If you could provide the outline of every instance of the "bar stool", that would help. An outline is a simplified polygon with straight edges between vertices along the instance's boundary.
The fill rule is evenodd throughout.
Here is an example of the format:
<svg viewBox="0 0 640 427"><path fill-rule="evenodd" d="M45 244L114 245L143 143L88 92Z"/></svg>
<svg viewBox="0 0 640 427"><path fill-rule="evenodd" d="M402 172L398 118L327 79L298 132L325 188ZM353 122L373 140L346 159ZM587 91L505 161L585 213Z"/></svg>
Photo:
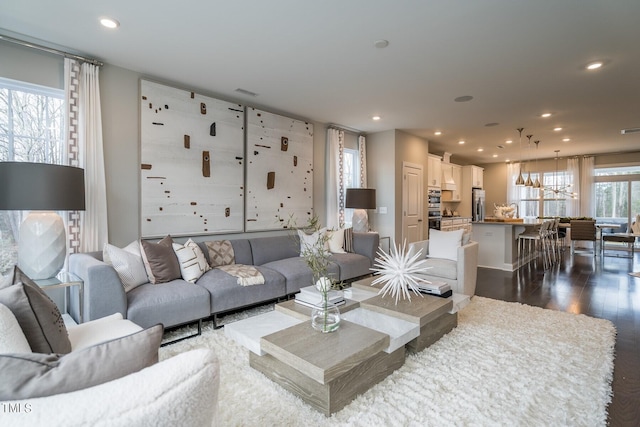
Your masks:
<svg viewBox="0 0 640 427"><path fill-rule="evenodd" d="M518 255L519 265L522 265L526 258L530 258L532 254L533 254L536 261L542 251L544 267L546 270L550 262L547 247L548 230L550 225L550 221L544 221L537 230L521 233L518 237Z"/></svg>

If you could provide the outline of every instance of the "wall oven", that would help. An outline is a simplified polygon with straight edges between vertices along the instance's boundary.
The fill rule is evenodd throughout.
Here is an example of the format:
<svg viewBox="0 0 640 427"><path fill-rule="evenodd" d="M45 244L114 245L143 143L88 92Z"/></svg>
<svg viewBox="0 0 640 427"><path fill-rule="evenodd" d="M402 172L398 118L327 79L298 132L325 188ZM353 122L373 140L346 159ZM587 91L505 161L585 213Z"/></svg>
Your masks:
<svg viewBox="0 0 640 427"><path fill-rule="evenodd" d="M441 209L441 189L428 189L428 229L441 229L441 220L442 216Z"/></svg>

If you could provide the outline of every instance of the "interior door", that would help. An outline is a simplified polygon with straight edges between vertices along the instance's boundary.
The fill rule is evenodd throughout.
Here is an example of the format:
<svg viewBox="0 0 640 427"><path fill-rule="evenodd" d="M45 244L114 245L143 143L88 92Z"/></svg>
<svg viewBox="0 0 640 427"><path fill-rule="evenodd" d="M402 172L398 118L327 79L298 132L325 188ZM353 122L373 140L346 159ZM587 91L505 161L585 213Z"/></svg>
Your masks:
<svg viewBox="0 0 640 427"><path fill-rule="evenodd" d="M403 211L402 220L402 240L407 242L407 244L414 242L423 240L423 167L422 165L403 162L403 188L402 207Z"/></svg>

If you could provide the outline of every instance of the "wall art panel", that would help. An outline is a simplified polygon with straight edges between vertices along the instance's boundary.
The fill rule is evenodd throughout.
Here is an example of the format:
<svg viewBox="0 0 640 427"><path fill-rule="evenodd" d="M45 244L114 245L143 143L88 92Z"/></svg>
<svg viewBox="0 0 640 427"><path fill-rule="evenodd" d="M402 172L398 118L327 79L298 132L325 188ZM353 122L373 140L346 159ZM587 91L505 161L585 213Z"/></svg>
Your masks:
<svg viewBox="0 0 640 427"><path fill-rule="evenodd" d="M305 224L313 214L313 124L247 107L247 154L245 231L270 230L283 228L292 216L299 224Z"/></svg>
<svg viewBox="0 0 640 427"><path fill-rule="evenodd" d="M141 79L141 231L142 237L157 237L167 235L190 235L244 231L244 107L191 92L177 89Z"/></svg>

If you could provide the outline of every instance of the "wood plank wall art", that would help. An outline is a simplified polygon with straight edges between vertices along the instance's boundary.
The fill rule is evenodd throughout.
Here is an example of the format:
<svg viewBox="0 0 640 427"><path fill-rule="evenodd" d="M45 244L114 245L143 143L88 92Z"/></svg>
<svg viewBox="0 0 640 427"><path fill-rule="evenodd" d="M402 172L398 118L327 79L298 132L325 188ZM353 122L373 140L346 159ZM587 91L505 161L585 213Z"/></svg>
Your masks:
<svg viewBox="0 0 640 427"><path fill-rule="evenodd" d="M178 236L243 232L282 229L291 215L302 225L313 215L313 125L306 122L182 90L141 79L140 109L141 114L141 235L145 238L161 237L167 234Z"/></svg>
<svg viewBox="0 0 640 427"><path fill-rule="evenodd" d="M306 224L313 213L313 124L256 109L247 107L247 140L246 155L247 161L245 231L282 229L292 216L298 224Z"/></svg>
<svg viewBox="0 0 640 427"><path fill-rule="evenodd" d="M167 234L178 235L193 235L244 231L244 169L245 165L244 142L244 106L227 102L147 81L141 79L141 237L159 237Z"/></svg>

